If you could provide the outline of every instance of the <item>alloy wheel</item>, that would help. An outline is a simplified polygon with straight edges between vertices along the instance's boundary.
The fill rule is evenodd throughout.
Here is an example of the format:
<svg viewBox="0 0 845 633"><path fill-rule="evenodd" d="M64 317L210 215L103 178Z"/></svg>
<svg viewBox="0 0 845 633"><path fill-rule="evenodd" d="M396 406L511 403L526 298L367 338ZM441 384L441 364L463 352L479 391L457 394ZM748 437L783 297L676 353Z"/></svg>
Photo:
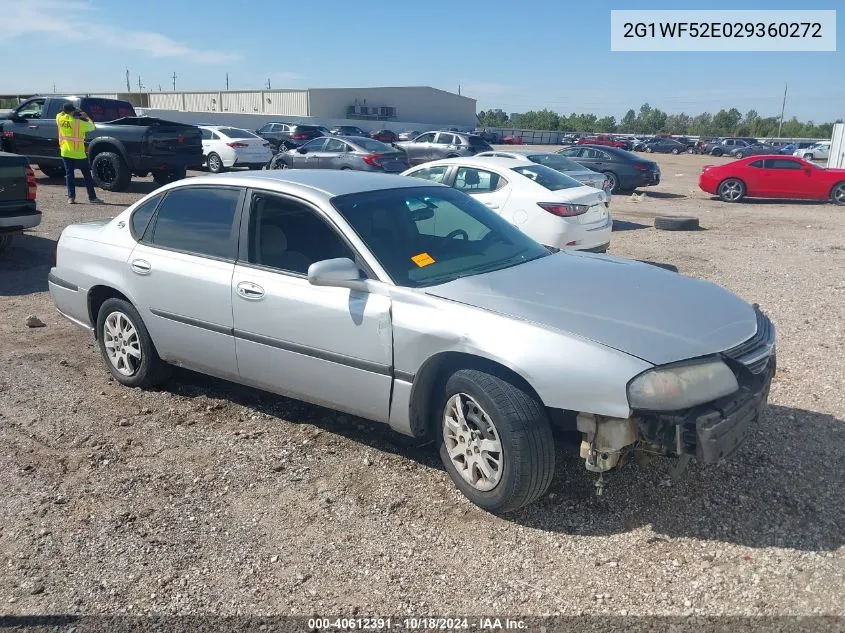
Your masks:
<svg viewBox="0 0 845 633"><path fill-rule="evenodd" d="M208 159L208 167L210 171L215 172L219 171L221 167L221 159L215 154L211 154Z"/></svg>
<svg viewBox="0 0 845 633"><path fill-rule="evenodd" d="M833 201L837 204L841 205L845 205L845 183L840 183L834 190L832 196Z"/></svg>
<svg viewBox="0 0 845 633"><path fill-rule="evenodd" d="M742 190L743 188L740 182L736 180L728 180L720 185L720 196L729 201L735 201L740 199L742 195Z"/></svg>
<svg viewBox="0 0 845 633"><path fill-rule="evenodd" d="M142 361L142 354L139 336L136 328L127 315L118 311L109 314L104 323L102 335L105 348L110 362L119 373L126 376L133 376L138 370Z"/></svg>
<svg viewBox="0 0 845 633"><path fill-rule="evenodd" d="M442 431L447 451L453 465L462 478L478 491L490 491L497 486L502 476L503 460L502 444L495 426L489 416L472 397L464 393L458 393L450 397L444 409Z"/></svg>
<svg viewBox="0 0 845 633"><path fill-rule="evenodd" d="M114 182L117 176L115 167L110 161L106 160L97 161L96 172L101 182L109 184Z"/></svg>

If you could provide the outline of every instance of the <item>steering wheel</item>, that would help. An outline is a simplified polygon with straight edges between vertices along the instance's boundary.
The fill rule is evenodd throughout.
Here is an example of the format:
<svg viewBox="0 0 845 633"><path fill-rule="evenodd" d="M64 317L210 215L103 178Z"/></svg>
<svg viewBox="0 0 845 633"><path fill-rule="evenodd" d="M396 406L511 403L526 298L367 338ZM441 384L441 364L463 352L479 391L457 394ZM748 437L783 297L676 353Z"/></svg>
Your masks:
<svg viewBox="0 0 845 633"><path fill-rule="evenodd" d="M462 229L455 229L445 236L445 239L451 239L455 238L459 236L464 240L468 241L469 239L468 233Z"/></svg>

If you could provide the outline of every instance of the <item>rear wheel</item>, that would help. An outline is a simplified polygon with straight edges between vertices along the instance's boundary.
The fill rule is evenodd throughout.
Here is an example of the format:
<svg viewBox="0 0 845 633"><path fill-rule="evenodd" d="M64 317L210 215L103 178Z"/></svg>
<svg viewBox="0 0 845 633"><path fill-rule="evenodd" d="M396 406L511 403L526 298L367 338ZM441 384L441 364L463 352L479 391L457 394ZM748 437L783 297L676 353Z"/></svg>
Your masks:
<svg viewBox="0 0 845 633"><path fill-rule="evenodd" d="M695 153L695 149L691 147L686 150L688 154L693 154Z"/></svg>
<svg viewBox="0 0 845 633"><path fill-rule="evenodd" d="M210 172L215 174L220 173L225 170L221 157L217 154L213 152L210 152L207 158L207 167Z"/></svg>
<svg viewBox="0 0 845 633"><path fill-rule="evenodd" d="M131 179L131 174L128 166L121 156L112 152L101 152L94 157L91 163L91 167L92 175L95 185L103 190L117 192L125 191L128 186Z"/></svg>
<svg viewBox="0 0 845 633"><path fill-rule="evenodd" d="M471 502L490 512L507 512L516 510L537 500L548 488L554 474L554 441L544 407L535 397L509 380L482 371L465 369L455 372L446 383L439 409L440 413L439 450L442 462L456 486Z"/></svg>
<svg viewBox="0 0 845 633"><path fill-rule="evenodd" d="M711 151L711 155L714 156L722 156L723 154L724 153L722 149L716 148Z"/></svg>
<svg viewBox="0 0 845 633"><path fill-rule="evenodd" d="M646 146L645 150L647 153L651 153L654 151L652 147L650 146Z"/></svg>
<svg viewBox="0 0 845 633"><path fill-rule="evenodd" d="M813 161L814 159L814 154L812 153L806 153L808 154L804 154L803 159L809 161Z"/></svg>
<svg viewBox="0 0 845 633"><path fill-rule="evenodd" d="M680 152L681 151L677 148L673 148L671 151L672 154L674 155L678 155Z"/></svg>
<svg viewBox="0 0 845 633"><path fill-rule="evenodd" d="M719 185L718 192L720 199L726 202L738 202L746 195L746 188L743 182L738 179L730 178L724 181Z"/></svg>
<svg viewBox="0 0 845 633"><path fill-rule="evenodd" d="M611 193L618 193L620 189L618 177L612 172L608 171L603 173L605 177L608 182L608 187Z"/></svg>
<svg viewBox="0 0 845 633"><path fill-rule="evenodd" d="M39 168L46 177L50 179L56 179L63 178L65 174L64 168L60 166L46 166L38 165Z"/></svg>
<svg viewBox="0 0 845 633"><path fill-rule="evenodd" d="M169 373L169 366L160 359L140 315L134 307L125 300L113 298L105 301L98 312L97 323L97 336L101 353L112 376L123 385L142 388L151 387L165 380Z"/></svg>
<svg viewBox="0 0 845 633"><path fill-rule="evenodd" d="M839 183L835 185L831 192L831 199L835 204L840 205L845 205L845 181Z"/></svg>

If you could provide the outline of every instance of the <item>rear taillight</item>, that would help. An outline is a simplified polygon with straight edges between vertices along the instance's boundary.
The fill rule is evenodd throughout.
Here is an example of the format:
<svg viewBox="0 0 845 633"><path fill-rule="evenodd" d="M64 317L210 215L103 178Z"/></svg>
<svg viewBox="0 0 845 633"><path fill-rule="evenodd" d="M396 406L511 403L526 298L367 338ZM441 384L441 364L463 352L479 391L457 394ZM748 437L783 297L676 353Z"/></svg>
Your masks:
<svg viewBox="0 0 845 633"><path fill-rule="evenodd" d="M554 215L561 217L572 217L584 214L588 211L589 207L588 205L582 205L567 203L537 203L541 208Z"/></svg>
<svg viewBox="0 0 845 633"><path fill-rule="evenodd" d="M649 169L649 164L645 163L634 163L633 166L636 169L640 171L645 171Z"/></svg>
<svg viewBox="0 0 845 633"><path fill-rule="evenodd" d="M381 167L380 159L383 157L379 154L371 154L362 157L362 160L369 165L377 167Z"/></svg>
<svg viewBox="0 0 845 633"><path fill-rule="evenodd" d="M226 145L232 148L244 148L248 147L248 143L235 142L231 142Z"/></svg>
<svg viewBox="0 0 845 633"><path fill-rule="evenodd" d="M306 140L309 138L308 135L301 133L297 134L293 134L291 138L295 140Z"/></svg>
<svg viewBox="0 0 845 633"><path fill-rule="evenodd" d="M37 192L37 185L34 172L31 166L27 165L26 172L26 176L28 192L27 199L32 201L36 200Z"/></svg>

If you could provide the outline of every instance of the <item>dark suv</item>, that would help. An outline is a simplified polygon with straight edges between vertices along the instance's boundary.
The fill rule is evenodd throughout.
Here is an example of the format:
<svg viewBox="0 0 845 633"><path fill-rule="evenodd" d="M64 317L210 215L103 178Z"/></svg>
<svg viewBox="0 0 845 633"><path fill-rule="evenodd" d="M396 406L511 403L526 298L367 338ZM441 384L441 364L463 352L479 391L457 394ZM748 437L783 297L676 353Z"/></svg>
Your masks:
<svg viewBox="0 0 845 633"><path fill-rule="evenodd" d="M731 151L741 147L747 147L758 143L756 139L740 137L722 137L704 145L703 152L715 156L721 156L725 154L729 154Z"/></svg>
<svg viewBox="0 0 845 633"><path fill-rule="evenodd" d="M493 147L479 135L453 132L431 131L420 135L413 140L394 143L395 146L400 148L406 152L410 164L415 165L426 162L446 158L471 156L486 151L493 151Z"/></svg>
<svg viewBox="0 0 845 633"><path fill-rule="evenodd" d="M301 124L297 124L278 122L270 122L255 131L259 136L269 142L274 152L278 151L281 146L287 149L297 148L312 139L322 137L323 133L318 126Z"/></svg>

